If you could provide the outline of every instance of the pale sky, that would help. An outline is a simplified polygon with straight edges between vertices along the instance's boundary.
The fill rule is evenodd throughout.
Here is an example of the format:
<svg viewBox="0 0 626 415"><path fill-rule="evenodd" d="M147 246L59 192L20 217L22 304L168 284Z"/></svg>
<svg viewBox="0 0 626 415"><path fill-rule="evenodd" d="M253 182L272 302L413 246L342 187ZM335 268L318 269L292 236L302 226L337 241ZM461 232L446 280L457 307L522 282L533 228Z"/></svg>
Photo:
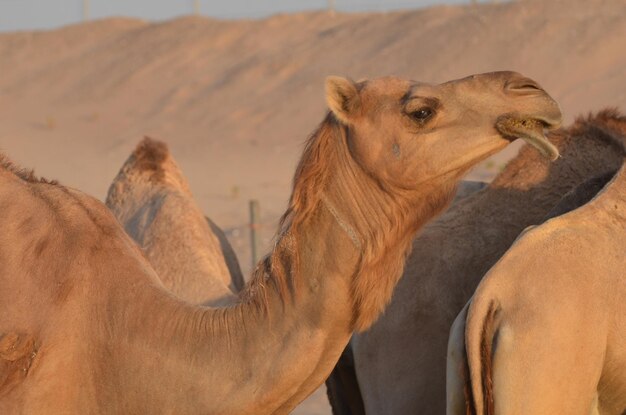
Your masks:
<svg viewBox="0 0 626 415"><path fill-rule="evenodd" d="M52 28L80 21L83 17L83 3L89 2L90 18L95 19L112 16L129 16L152 20L161 20L192 13L195 0L0 0L0 31L26 30ZM328 0L199 0L202 14L215 17L228 18L255 18L277 13L328 8ZM443 1L429 0L334 0L337 9L341 11L381 11L405 8L416 8L434 4L469 3L469 0L447 0Z"/></svg>

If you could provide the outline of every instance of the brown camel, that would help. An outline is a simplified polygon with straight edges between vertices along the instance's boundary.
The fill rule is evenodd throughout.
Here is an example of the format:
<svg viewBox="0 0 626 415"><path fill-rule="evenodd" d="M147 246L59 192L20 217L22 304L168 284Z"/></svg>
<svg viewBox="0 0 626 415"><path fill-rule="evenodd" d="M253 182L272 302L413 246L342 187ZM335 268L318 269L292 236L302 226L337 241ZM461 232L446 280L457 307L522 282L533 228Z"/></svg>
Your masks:
<svg viewBox="0 0 626 415"><path fill-rule="evenodd" d="M141 247L166 288L180 298L191 303L217 306L228 304L236 299L234 293L243 289L244 281L235 254L222 231L202 214L192 195L186 179L164 143L146 137L137 147L122 167L109 190L106 203L128 233Z"/></svg>
<svg viewBox="0 0 626 415"><path fill-rule="evenodd" d="M451 331L448 355L448 414L576 414L620 415L626 412L626 225L626 118L613 113L611 117L603 116L587 120L590 129L596 129L609 136L621 149L623 166L610 183L593 199L581 207L525 232L483 278L469 303L455 321ZM572 196L572 200L588 198L589 187L585 187ZM592 181L590 188L597 187Z"/></svg>
<svg viewBox="0 0 626 415"><path fill-rule="evenodd" d="M542 222L548 213L568 191L587 179L618 168L622 162L621 150L603 126L603 120L613 120L611 112L605 111L592 121L580 120L572 127L552 134L551 138L563 155L557 162L549 164L530 148L523 148L486 189L469 196L454 205L438 219L427 225L416 239L402 278L384 314L368 331L355 335L352 342L354 362L344 356L328 382L329 390L337 414L439 414L445 411L446 348L450 326L484 274L500 258L523 229ZM355 371L360 391L356 388Z"/></svg>
<svg viewBox="0 0 626 415"><path fill-rule="evenodd" d="M557 104L532 81L509 71L474 76L438 85L428 85L389 77L356 83L337 76L327 79L327 98L331 111L307 143L296 172L287 211L282 218L273 250L257 267L238 304L224 308L203 307L184 302L165 290L148 261L103 204L77 191L41 182L5 164L0 171L0 228L4 230L0 239L0 354L1 360L0 413L128 413L285 414L325 380L354 331L366 329L380 314L402 272L403 263L416 230L446 206L460 177L474 164L506 146L510 138L521 135L553 157L557 154L542 133L542 126L555 127L562 118Z"/></svg>

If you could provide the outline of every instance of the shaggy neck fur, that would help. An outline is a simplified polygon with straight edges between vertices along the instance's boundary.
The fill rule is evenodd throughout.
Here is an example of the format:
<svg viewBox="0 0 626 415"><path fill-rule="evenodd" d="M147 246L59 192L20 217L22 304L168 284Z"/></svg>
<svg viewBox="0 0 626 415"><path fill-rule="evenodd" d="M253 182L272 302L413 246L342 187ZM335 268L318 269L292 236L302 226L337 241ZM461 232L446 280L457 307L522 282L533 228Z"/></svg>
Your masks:
<svg viewBox="0 0 626 415"><path fill-rule="evenodd" d="M350 282L350 299L353 311L351 330L365 330L374 322L390 299L393 290L402 272L405 260L415 233L424 224L447 206L454 194L456 182L439 178L436 183L426 183L413 190L397 189L367 174L351 156L348 144L350 129L340 124L330 113L307 143L303 156L297 168L288 209L282 217L274 251L260 265L256 272L250 289L245 297L249 298L261 281L272 280L283 294L287 294L291 288L293 298L297 299L300 260L299 247L303 239L309 237L309 221L319 209L328 210L339 226L352 241L359 254L359 263Z"/></svg>

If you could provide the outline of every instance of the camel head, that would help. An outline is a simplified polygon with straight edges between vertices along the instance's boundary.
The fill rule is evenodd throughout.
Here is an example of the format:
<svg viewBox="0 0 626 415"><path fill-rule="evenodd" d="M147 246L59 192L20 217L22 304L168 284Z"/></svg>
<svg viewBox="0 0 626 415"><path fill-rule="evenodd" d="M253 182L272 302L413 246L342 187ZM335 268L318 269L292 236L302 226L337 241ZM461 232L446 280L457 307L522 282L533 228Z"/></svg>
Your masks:
<svg viewBox="0 0 626 415"><path fill-rule="evenodd" d="M558 127L561 122L561 113L558 105L536 82L515 72L492 72L434 85L388 77L356 82L340 77L329 77L326 81L327 102L336 119L347 128L349 147L353 157L367 173L382 182L409 189L418 184L438 179L456 179L478 162L506 146L513 139L522 138L534 146L543 154L553 160L558 157L558 151L545 137L544 130Z"/></svg>

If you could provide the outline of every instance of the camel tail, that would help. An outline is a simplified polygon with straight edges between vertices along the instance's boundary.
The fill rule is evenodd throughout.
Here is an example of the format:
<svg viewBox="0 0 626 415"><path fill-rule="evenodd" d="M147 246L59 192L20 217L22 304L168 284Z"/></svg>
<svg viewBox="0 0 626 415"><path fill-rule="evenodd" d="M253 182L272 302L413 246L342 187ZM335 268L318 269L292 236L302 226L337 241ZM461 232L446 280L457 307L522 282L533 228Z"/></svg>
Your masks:
<svg viewBox="0 0 626 415"><path fill-rule="evenodd" d="M365 415L364 403L357 380L352 351L350 342L344 350L340 358L335 367L326 381L327 394L332 410L333 415Z"/></svg>
<svg viewBox="0 0 626 415"><path fill-rule="evenodd" d="M465 339L467 371L467 380L470 384L465 387L467 400L466 411L468 415L495 415L493 388L493 347L496 330L496 319L499 307L496 301L492 300L487 303L479 301L471 307L466 324Z"/></svg>

